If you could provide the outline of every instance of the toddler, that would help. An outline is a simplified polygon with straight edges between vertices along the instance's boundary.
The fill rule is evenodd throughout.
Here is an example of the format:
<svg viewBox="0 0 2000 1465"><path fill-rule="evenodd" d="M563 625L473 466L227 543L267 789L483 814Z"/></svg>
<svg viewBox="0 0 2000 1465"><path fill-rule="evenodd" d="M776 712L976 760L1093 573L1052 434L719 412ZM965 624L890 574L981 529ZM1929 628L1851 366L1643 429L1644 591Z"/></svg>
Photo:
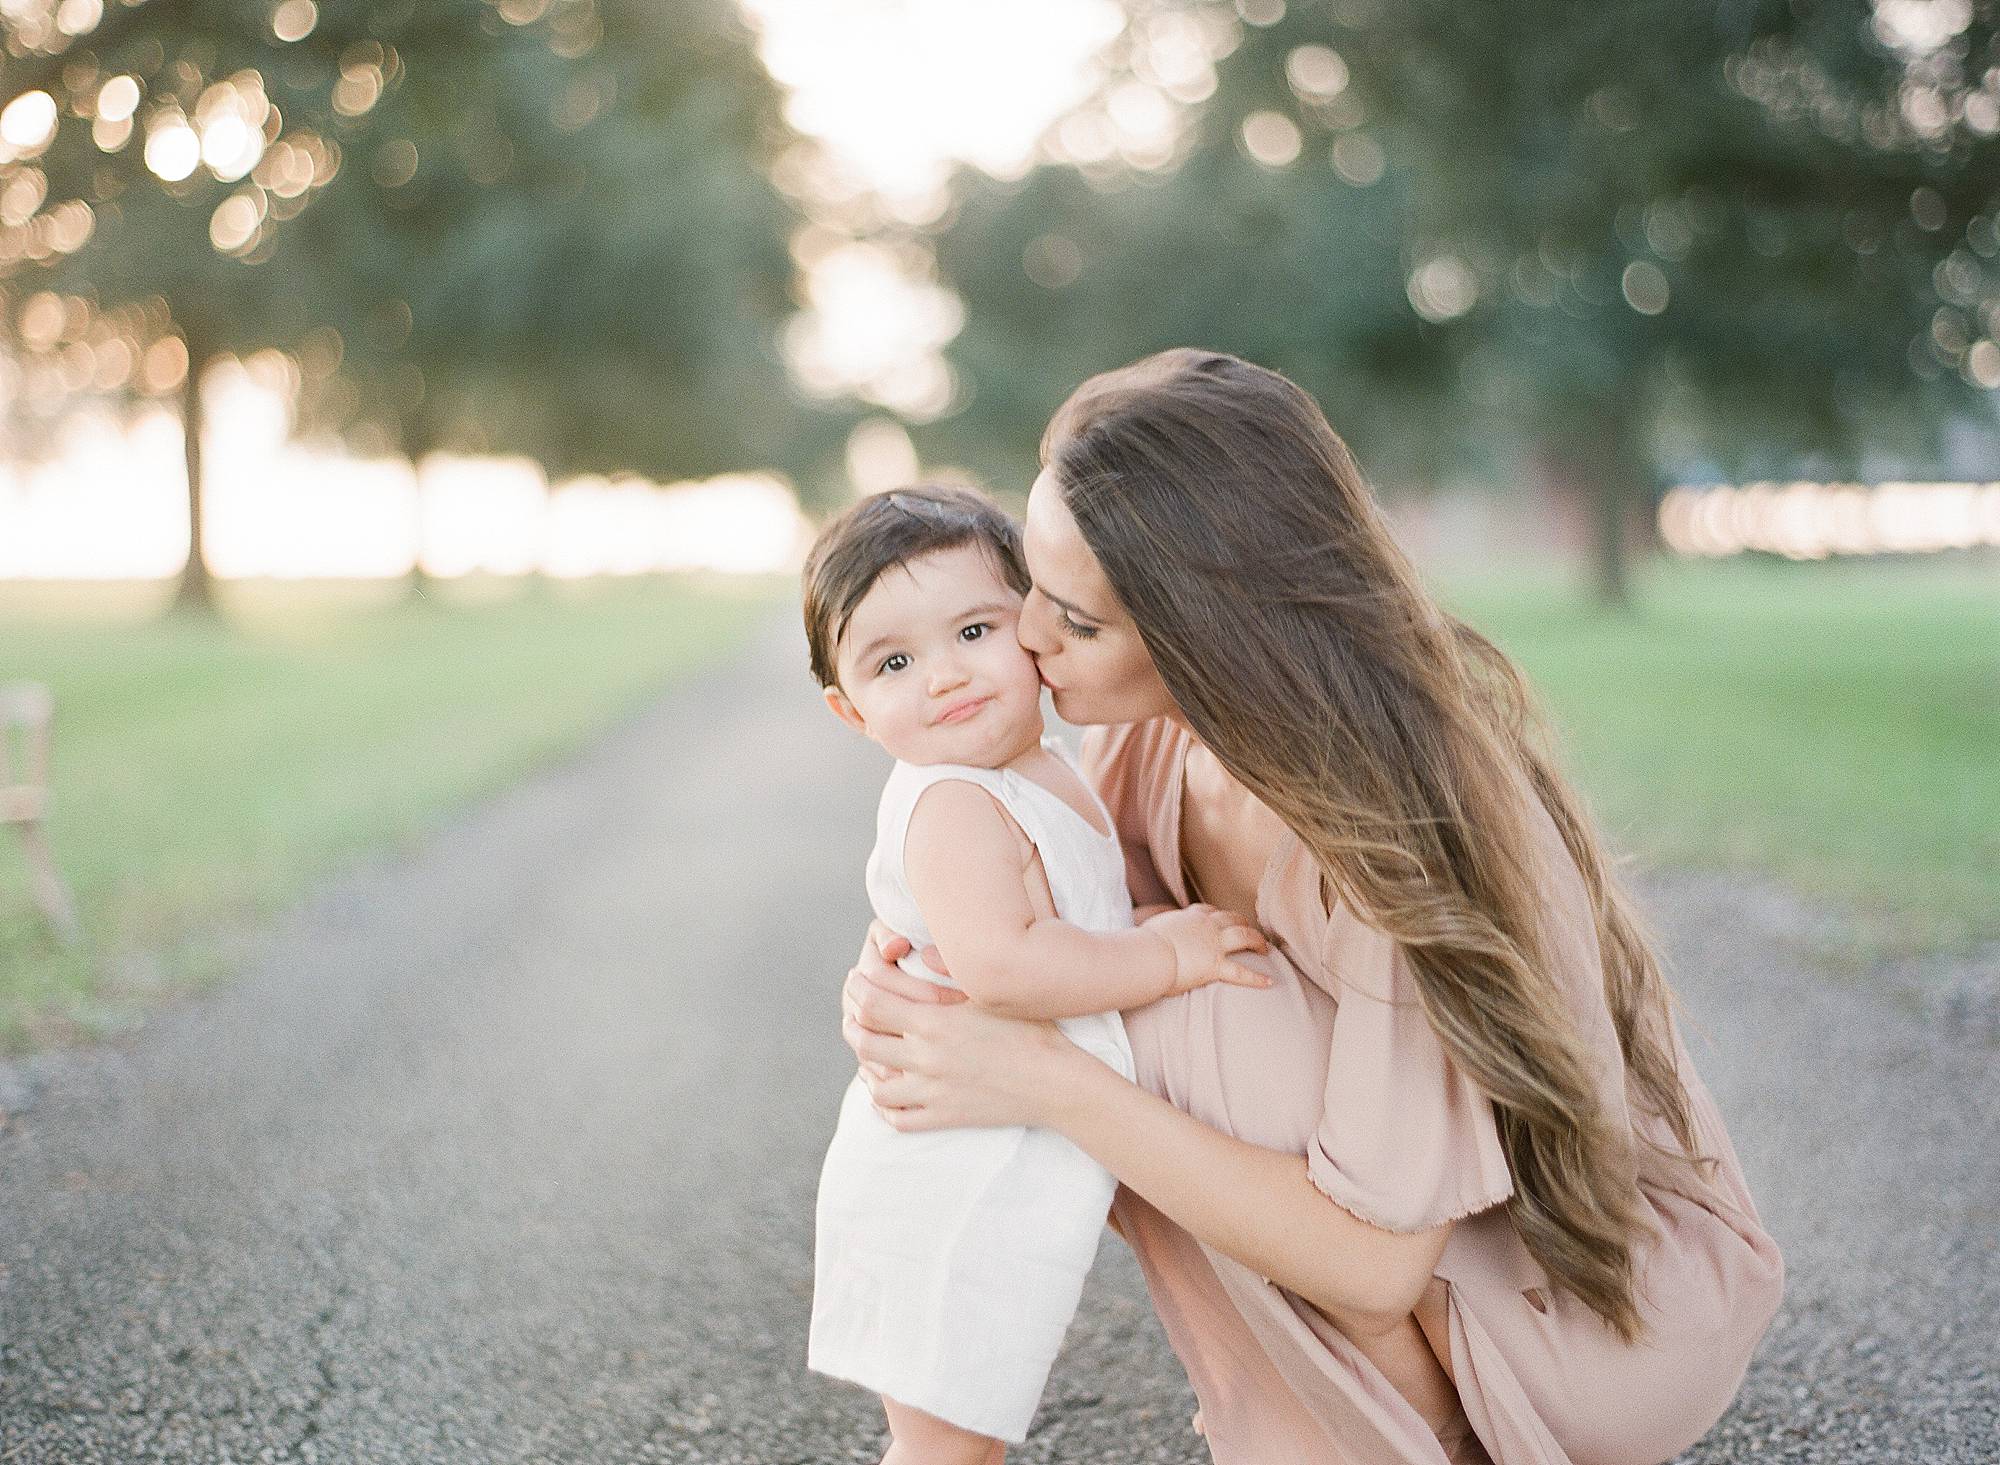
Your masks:
<svg viewBox="0 0 2000 1465"><path fill-rule="evenodd" d="M984 496L963 488L917 487L866 498L825 529L805 567L804 612L813 669L832 711L898 759L881 798L866 884L877 918L913 944L903 968L1009 1016L1054 1019L1072 1041L1130 1078L1132 1056L1117 1012L1213 981L1262 987L1265 978L1228 958L1264 944L1243 918L1199 906L1134 925L1120 844L1107 812L1057 742L1044 740L1038 669L1015 635L1028 582L1014 524ZM1018 1127L898 1133L880 1116L859 1076L847 1090L819 1185L809 1368L866 1386L881 1395L893 1439L884 1465L996 1465L1025 1435L1093 1258L1116 1181L1096 1162L1056 1132ZM935 943L952 977L932 972L913 954Z"/></svg>

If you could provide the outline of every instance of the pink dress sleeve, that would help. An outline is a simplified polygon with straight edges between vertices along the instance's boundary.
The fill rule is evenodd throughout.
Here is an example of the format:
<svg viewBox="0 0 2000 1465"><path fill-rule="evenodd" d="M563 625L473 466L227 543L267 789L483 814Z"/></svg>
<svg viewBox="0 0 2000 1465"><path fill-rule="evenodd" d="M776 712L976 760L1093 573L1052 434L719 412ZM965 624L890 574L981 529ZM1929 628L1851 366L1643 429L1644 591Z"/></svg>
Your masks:
<svg viewBox="0 0 2000 1465"><path fill-rule="evenodd" d="M1308 1150L1308 1174L1317 1188L1357 1217L1387 1231L1409 1233L1432 1228L1504 1203L1514 1188L1497 1129L1493 1107L1449 1059L1420 1002L1406 959L1393 939L1363 924L1342 907L1325 920L1326 943L1316 971L1336 1002L1324 1111Z"/></svg>

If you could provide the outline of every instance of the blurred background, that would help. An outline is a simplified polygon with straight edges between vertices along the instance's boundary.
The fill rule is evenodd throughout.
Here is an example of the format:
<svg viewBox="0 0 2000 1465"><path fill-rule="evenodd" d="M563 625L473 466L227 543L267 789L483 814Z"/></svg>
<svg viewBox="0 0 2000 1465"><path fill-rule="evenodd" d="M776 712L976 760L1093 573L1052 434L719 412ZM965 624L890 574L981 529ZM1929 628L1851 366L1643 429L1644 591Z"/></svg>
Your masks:
<svg viewBox="0 0 2000 1465"><path fill-rule="evenodd" d="M0 0L0 684L50 689L0 702L0 1052L118 1031L159 997L228 969L242 932L347 859L400 846L785 618L812 522L853 497L923 475L973 479L1018 499L1046 416L1082 377L1171 344L1231 349L1299 380L1351 442L1441 595L1522 661L1614 839L1654 863L1772 878L1843 913L1841 963L1857 969L1916 952L1992 951L2000 909L2000 6L1968 0L1740 0L1685 6L1578 0L740 0Z"/></svg>

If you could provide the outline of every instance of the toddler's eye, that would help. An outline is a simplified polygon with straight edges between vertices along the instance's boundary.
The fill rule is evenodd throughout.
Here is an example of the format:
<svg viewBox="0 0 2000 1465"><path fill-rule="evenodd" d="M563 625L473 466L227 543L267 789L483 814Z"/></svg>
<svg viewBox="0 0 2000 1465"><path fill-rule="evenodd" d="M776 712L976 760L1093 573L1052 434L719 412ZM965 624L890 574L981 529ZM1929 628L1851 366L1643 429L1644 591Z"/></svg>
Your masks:
<svg viewBox="0 0 2000 1465"><path fill-rule="evenodd" d="M901 670L910 663L909 655L902 653L895 653L884 659L879 668L878 672L891 673Z"/></svg>
<svg viewBox="0 0 2000 1465"><path fill-rule="evenodd" d="M982 638L990 626L984 623L975 623L962 628L959 634L964 641L975 641Z"/></svg>

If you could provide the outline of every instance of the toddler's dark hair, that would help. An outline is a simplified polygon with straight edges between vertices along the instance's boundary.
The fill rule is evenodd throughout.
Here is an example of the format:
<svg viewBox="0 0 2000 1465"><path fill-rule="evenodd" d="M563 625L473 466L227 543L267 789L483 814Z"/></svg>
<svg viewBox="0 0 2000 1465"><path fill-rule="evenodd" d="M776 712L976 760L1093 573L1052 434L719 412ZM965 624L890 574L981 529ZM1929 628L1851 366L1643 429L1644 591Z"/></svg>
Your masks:
<svg viewBox="0 0 2000 1465"><path fill-rule="evenodd" d="M985 493L967 487L923 484L873 495L848 508L821 531L803 569L803 613L813 675L823 687L836 685L836 647L854 610L884 572L927 554L977 543L989 556L1006 584L1025 596L1031 583L1021 554L1019 527Z"/></svg>

